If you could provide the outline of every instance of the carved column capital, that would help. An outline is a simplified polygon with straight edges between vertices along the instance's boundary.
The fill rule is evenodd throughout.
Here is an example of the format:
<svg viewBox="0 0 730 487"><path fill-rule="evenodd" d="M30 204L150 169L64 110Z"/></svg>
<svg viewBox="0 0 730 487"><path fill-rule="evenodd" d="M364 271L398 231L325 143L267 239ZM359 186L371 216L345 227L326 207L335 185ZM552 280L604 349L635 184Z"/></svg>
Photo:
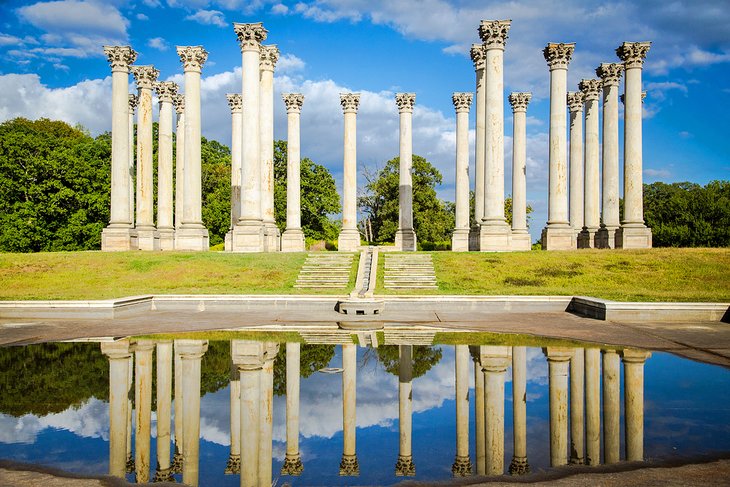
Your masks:
<svg viewBox="0 0 730 487"><path fill-rule="evenodd" d="M259 22L260 23L234 23L234 32L236 33L239 43L241 51L252 50L256 51L260 50L262 42L266 40L268 32L263 26L263 24Z"/></svg>
<svg viewBox="0 0 730 487"><path fill-rule="evenodd" d="M395 98L396 104L398 108L399 113L408 112L412 113L416 98L416 93L396 93Z"/></svg>
<svg viewBox="0 0 730 487"><path fill-rule="evenodd" d="M165 102L172 103L174 97L177 93L178 89L178 85L170 80L165 82L157 82L154 84L154 88L157 94L160 103Z"/></svg>
<svg viewBox="0 0 730 487"><path fill-rule="evenodd" d="M243 95L236 93L232 94L226 94L227 100L232 113L241 112L243 107L242 96Z"/></svg>
<svg viewBox="0 0 730 487"><path fill-rule="evenodd" d="M304 98L303 94L297 93L282 93L282 98L284 102L286 107L287 113L300 113L303 105Z"/></svg>
<svg viewBox="0 0 730 487"><path fill-rule="evenodd" d="M177 46L177 52L183 65L184 71L195 71L200 72L204 63L207 61L208 53L202 46Z"/></svg>
<svg viewBox="0 0 730 487"><path fill-rule="evenodd" d="M471 45L470 52L470 56L473 63L476 71L485 69L486 57L486 50L483 44L478 44L476 43Z"/></svg>
<svg viewBox="0 0 730 487"><path fill-rule="evenodd" d="M624 66L619 63L602 63L596 70L596 75L601 78L603 86L619 86Z"/></svg>
<svg viewBox="0 0 730 487"><path fill-rule="evenodd" d="M544 57L550 69L550 70L559 69L567 69L575 49L575 43L548 43L543 52Z"/></svg>
<svg viewBox="0 0 730 487"><path fill-rule="evenodd" d="M513 92L509 95L508 99L512 107L512 112L526 112L528 104L531 100L532 95L528 92Z"/></svg>
<svg viewBox="0 0 730 487"><path fill-rule="evenodd" d="M260 70L267 70L273 72L280 55L279 48L275 45L262 45L260 52Z"/></svg>
<svg viewBox="0 0 730 487"><path fill-rule="evenodd" d="M599 79L583 79L578 83L579 90L583 93L584 97L584 101L596 101L599 99L602 86L602 81Z"/></svg>
<svg viewBox="0 0 730 487"><path fill-rule="evenodd" d="M129 68L136 60L137 56L137 52L133 50L130 46L103 46L103 50L107 57L110 65L113 71L117 71L128 72Z"/></svg>
<svg viewBox="0 0 730 487"><path fill-rule="evenodd" d="M623 62L626 69L637 68L642 68L646 55L651 46L651 42L625 42L616 49L616 54Z"/></svg>
<svg viewBox="0 0 730 487"><path fill-rule="evenodd" d="M472 103L473 95L471 92L454 92L452 95L452 101L454 105L456 112L468 112Z"/></svg>
<svg viewBox="0 0 730 487"><path fill-rule="evenodd" d="M184 94L179 93L178 92L173 99L173 103L177 114L183 114L185 109L185 99Z"/></svg>
<svg viewBox="0 0 730 487"><path fill-rule="evenodd" d="M142 66L132 66L130 70L135 79L138 89L153 89L159 75L159 71L151 65L144 65Z"/></svg>
<svg viewBox="0 0 730 487"><path fill-rule="evenodd" d="M138 95L134 94L129 94L128 97L129 110L132 114L134 112L136 107L137 107L139 100L139 99Z"/></svg>
<svg viewBox="0 0 730 487"><path fill-rule="evenodd" d="M620 94L619 97L619 99L623 105L625 102L625 94ZM647 95L647 93L646 91L642 91L641 96L642 104L645 99Z"/></svg>
<svg viewBox="0 0 730 487"><path fill-rule="evenodd" d="M499 49L504 50L509 31L511 24L511 20L482 20L479 25L478 32L486 50L493 49Z"/></svg>
<svg viewBox="0 0 730 487"><path fill-rule="evenodd" d="M360 93L341 93L340 96L341 104L344 113L352 112L357 113L359 106L360 97Z"/></svg>
<svg viewBox="0 0 730 487"><path fill-rule="evenodd" d="M580 91L575 92L567 92L567 103L570 113L577 112L582 112L583 109L584 97L583 93Z"/></svg>

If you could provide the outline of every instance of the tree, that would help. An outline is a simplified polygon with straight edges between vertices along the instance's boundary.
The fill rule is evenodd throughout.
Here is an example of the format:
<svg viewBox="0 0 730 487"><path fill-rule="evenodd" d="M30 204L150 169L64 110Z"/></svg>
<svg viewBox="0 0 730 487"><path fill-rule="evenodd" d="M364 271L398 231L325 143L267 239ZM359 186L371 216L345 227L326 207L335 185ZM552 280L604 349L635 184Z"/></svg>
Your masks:
<svg viewBox="0 0 730 487"><path fill-rule="evenodd" d="M512 196L507 196L504 201L504 208L505 216L507 224L511 226L512 222ZM470 203L470 225L473 226L477 224L474 216L475 200L475 195L474 191L470 191L470 195L469 199ZM532 205L527 205L526 209L527 221L527 226L529 229L530 225L531 215L533 211Z"/></svg>
<svg viewBox="0 0 730 487"><path fill-rule="evenodd" d="M442 357L442 352L441 348L428 346L412 346L412 366L413 378L421 377L440 361ZM393 375L399 375L399 367L400 363L399 352L399 346L395 345L384 345L376 349L378 359L382 364L387 372Z"/></svg>
<svg viewBox="0 0 730 487"><path fill-rule="evenodd" d="M228 147L216 141L201 137L201 146L202 193L203 197L202 206L202 214L203 222L209 232L210 245L216 245L223 242L226 234L230 228L231 196L231 153Z"/></svg>

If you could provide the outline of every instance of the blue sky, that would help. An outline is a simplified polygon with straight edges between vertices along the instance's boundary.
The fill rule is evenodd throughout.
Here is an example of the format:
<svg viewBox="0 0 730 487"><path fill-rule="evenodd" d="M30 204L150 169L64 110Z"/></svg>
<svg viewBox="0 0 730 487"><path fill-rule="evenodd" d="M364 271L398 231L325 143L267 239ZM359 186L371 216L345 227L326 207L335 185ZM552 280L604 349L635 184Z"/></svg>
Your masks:
<svg viewBox="0 0 730 487"><path fill-rule="evenodd" d="M37 118L42 116L82 124L94 134L110 129L110 71L101 49L102 44L130 44L139 54L137 64L155 64L163 78L182 82L182 70L174 45L203 45L211 55L203 69L202 118L204 135L230 145L230 114L224 93L240 91L240 52L230 23L261 21L270 32L266 44L278 44L282 55L276 70L275 138L286 139L285 110L278 93L297 90L305 94L302 116L302 154L330 168L341 187L342 157L342 114L337 93L344 91L362 92L358 123L358 166L373 169L398 154L398 116L393 96L398 90L417 93L414 121L414 152L429 159L445 175L439 196L454 201L455 120L451 93L474 90L475 76L467 48L478 40L477 29L480 19L513 19L505 55L505 190L511 192L511 112L506 96L510 91L533 91L533 100L528 109L528 201L535 209L530 230L535 238L545 223L547 207L548 69L541 52L546 42L576 42L576 50L568 72L569 88L574 91L580 78L595 77L594 70L600 62L618 62L614 49L624 41L653 41L645 64L644 181L694 181L700 183L730 177L730 145L728 141L726 112L730 104L730 11L725 1L682 1L606 2L571 0L548 0L500 2L468 0L305 0L300 2L221 0L69 0L33 2L10 0L0 6L0 121L19 116Z"/></svg>

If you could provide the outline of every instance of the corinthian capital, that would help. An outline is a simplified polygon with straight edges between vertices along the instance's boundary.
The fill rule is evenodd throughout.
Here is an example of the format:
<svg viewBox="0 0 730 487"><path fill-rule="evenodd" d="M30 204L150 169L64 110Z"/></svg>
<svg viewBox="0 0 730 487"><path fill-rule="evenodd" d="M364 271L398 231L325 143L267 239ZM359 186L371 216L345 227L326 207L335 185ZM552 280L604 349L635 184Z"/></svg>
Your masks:
<svg viewBox="0 0 730 487"><path fill-rule="evenodd" d="M341 93L340 96L341 104L344 113L352 112L356 113L358 109L359 105L360 97L360 93Z"/></svg>
<svg viewBox="0 0 730 487"><path fill-rule="evenodd" d="M284 102L286 107L287 113L300 113L303 104L304 98L303 94L297 93L282 93L282 98Z"/></svg>
<svg viewBox="0 0 730 487"><path fill-rule="evenodd" d="M480 37L486 49L504 49L506 41L511 24L511 20L482 20L479 26L478 31Z"/></svg>
<svg viewBox="0 0 730 487"><path fill-rule="evenodd" d="M567 92L567 104L570 112L578 112L583 110L584 96L580 90L576 92Z"/></svg>
<svg viewBox="0 0 730 487"><path fill-rule="evenodd" d="M550 70L557 69L567 69L572 57L575 47L575 43L548 43L543 52L544 57L550 69Z"/></svg>
<svg viewBox="0 0 730 487"><path fill-rule="evenodd" d="M268 45L264 46L261 46L260 55L260 69L273 71L278 60L280 52L276 45Z"/></svg>
<svg viewBox="0 0 730 487"><path fill-rule="evenodd" d="M130 69L135 79L138 89L152 89L156 82L160 72L151 65L144 65L142 66L132 66Z"/></svg>
<svg viewBox="0 0 730 487"><path fill-rule="evenodd" d="M103 50L107 57L110 65L113 71L121 71L128 72L129 66L136 61L137 56L137 52L133 50L130 46L103 46Z"/></svg>
<svg viewBox="0 0 730 487"><path fill-rule="evenodd" d="M177 114L183 114L185 109L185 99L184 94L179 93L174 96L173 101L174 106Z"/></svg>
<svg viewBox="0 0 730 487"><path fill-rule="evenodd" d="M226 96L231 112L238 112L242 111L242 95L237 93L233 94L226 94Z"/></svg>
<svg viewBox="0 0 730 487"><path fill-rule="evenodd" d="M618 86L624 69L623 65L619 63L602 63L596 70L596 75L600 77L604 86Z"/></svg>
<svg viewBox="0 0 730 487"><path fill-rule="evenodd" d="M184 71L195 71L200 72L204 63L206 62L209 53L201 46L177 46L177 52L183 65Z"/></svg>
<svg viewBox="0 0 730 487"><path fill-rule="evenodd" d="M616 49L616 54L624 63L626 69L637 68L642 68L646 55L651 46L651 42L625 42Z"/></svg>
<svg viewBox="0 0 730 487"><path fill-rule="evenodd" d="M138 104L139 99L137 94L129 94L128 97L128 101L129 109L130 113L133 113Z"/></svg>
<svg viewBox="0 0 730 487"><path fill-rule="evenodd" d="M472 102L473 94L470 92L454 92L452 95L452 102L454 105L456 112L468 112L470 108Z"/></svg>
<svg viewBox="0 0 730 487"><path fill-rule="evenodd" d="M470 56L476 70L484 69L486 60L486 50L483 44L478 44L476 43L471 45L470 52Z"/></svg>
<svg viewBox="0 0 730 487"><path fill-rule="evenodd" d="M154 88L157 94L158 98L161 103L164 102L172 103L174 97L177 93L178 89L178 85L170 80L165 82L159 82L155 83Z"/></svg>
<svg viewBox="0 0 730 487"><path fill-rule="evenodd" d="M528 92L513 92L509 95L508 99L512 107L512 112L526 112L528 104L531 100L532 95Z"/></svg>
<svg viewBox="0 0 730 487"><path fill-rule="evenodd" d="M583 93L584 97L584 101L596 101L599 99L602 86L602 81L599 79L584 79L579 82L578 86L579 90Z"/></svg>
<svg viewBox="0 0 730 487"><path fill-rule="evenodd" d="M266 40L268 32L263 26L263 24L259 22L260 23L234 23L234 32L236 33L239 43L241 51L248 50L259 50L262 42Z"/></svg>
<svg viewBox="0 0 730 487"><path fill-rule="evenodd" d="M396 93L395 98L396 104L400 113L405 112L410 112L412 113L416 98L416 93Z"/></svg>

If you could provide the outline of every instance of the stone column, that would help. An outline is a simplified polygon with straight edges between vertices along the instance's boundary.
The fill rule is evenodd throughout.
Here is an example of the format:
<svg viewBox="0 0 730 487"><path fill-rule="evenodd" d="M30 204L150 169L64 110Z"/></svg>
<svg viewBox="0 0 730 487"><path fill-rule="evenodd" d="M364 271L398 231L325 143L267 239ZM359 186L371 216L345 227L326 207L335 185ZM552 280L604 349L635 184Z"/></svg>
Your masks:
<svg viewBox="0 0 730 487"><path fill-rule="evenodd" d="M240 474L240 449L241 445L240 438L241 431L240 422L240 415L241 409L240 402L241 398L240 391L240 375L238 370L238 366L231 361L230 380L230 392L229 396L230 406L230 437L231 443L229 456L224 473L227 474ZM233 341L231 343L231 356L233 356Z"/></svg>
<svg viewBox="0 0 730 487"><path fill-rule="evenodd" d="M261 46L260 61L260 115L261 159L262 163L261 172L262 212L264 231L264 251L271 252L280 250L280 232L275 222L274 209L274 119L273 84L274 69L279 57L279 51L276 45Z"/></svg>
<svg viewBox="0 0 730 487"><path fill-rule="evenodd" d="M155 87L160 104L158 132L158 167L157 184L158 188L157 209L157 226L160 242L160 250L174 250L175 234L173 216L173 147L172 140L173 118L173 99L178 90L178 86L173 82L156 82Z"/></svg>
<svg viewBox="0 0 730 487"><path fill-rule="evenodd" d="M569 362L573 353L572 349L553 347L549 347L543 350L548 359L549 371L549 398L550 420L550 450L551 466L558 466L567 464L568 452L568 376Z"/></svg>
<svg viewBox="0 0 730 487"><path fill-rule="evenodd" d="M570 163L569 216L570 224L577 236L584 226L584 174L583 159L584 155L583 150L583 110L584 96L582 92L568 92L567 97L567 102L570 115L570 124L569 128L570 138L569 159Z"/></svg>
<svg viewBox="0 0 730 487"><path fill-rule="evenodd" d="M154 224L153 191L153 132L152 109L152 90L159 74L158 70L150 66L132 66L131 71L134 76L138 89L137 136L137 165L136 226L137 240L139 250L159 250L159 237Z"/></svg>
<svg viewBox="0 0 730 487"><path fill-rule="evenodd" d="M120 340L113 342L102 342L101 347L101 352L109 358L109 416L110 420L109 439L110 454L109 461L109 475L125 479L127 457L127 443L129 439L127 435L128 396L129 386L128 381L130 357L129 340Z"/></svg>
<svg viewBox="0 0 730 487"><path fill-rule="evenodd" d="M301 347L300 343L292 342L286 342L286 454L284 463L281 469L281 474L286 475L299 476L304 470L299 449L299 423L300 389L300 363Z"/></svg>
<svg viewBox="0 0 730 487"><path fill-rule="evenodd" d="M579 84L579 88L583 94L585 107L585 134L584 157L585 162L584 181L584 226L578 237L578 248L596 248L595 236L600 224L600 181L599 158L599 131L598 104L601 88L601 80L595 79L583 79Z"/></svg>
<svg viewBox="0 0 730 487"><path fill-rule="evenodd" d="M484 400L485 396L484 391L484 376L481 365L479 361L481 347L476 347L473 353L475 384L475 437L476 467L477 475L486 475L485 467L486 463L485 444L485 413Z"/></svg>
<svg viewBox="0 0 730 487"><path fill-rule="evenodd" d="M531 251L531 238L528 232L527 223L526 176L526 111L531 98L531 93L514 92L509 95L509 101L512 107L513 115L513 146L512 177L512 214L511 249L517 251Z"/></svg>
<svg viewBox="0 0 730 487"><path fill-rule="evenodd" d="M259 487L268 487L272 485L272 466L273 446L272 442L273 426L273 398L274 364L279 348L278 343L272 342L264 342L264 363L261 372L260 421L260 428L259 459L258 469L259 475Z"/></svg>
<svg viewBox="0 0 730 487"><path fill-rule="evenodd" d="M183 214L182 223L176 234L177 249L184 250L205 251L209 250L209 234L202 222L202 186L201 163L201 124L200 81L202 66L206 62L208 55L207 51L201 46L177 46L177 52L184 67L185 109L185 142L184 149L185 153Z"/></svg>
<svg viewBox="0 0 730 487"><path fill-rule="evenodd" d="M585 350L581 348L574 348L573 355L570 359L570 463L580 465L584 463L584 438L585 434L584 423L585 384L584 379L585 375L584 360Z"/></svg>
<svg viewBox="0 0 730 487"><path fill-rule="evenodd" d="M134 118L135 110L138 104L138 96L135 94L128 94L128 101L129 108L128 117L128 128L129 140L128 145L129 151L129 162L128 166L129 170L128 174L129 204L129 213L131 220L131 227L134 227L134 217L135 195L134 179L135 165L134 140Z"/></svg>
<svg viewBox="0 0 730 487"><path fill-rule="evenodd" d="M232 124L231 159L231 215L230 228L226 235L224 247L226 251L232 251L232 246L233 230L241 215L241 165L242 149L241 145L242 141L242 95L237 93L226 95L231 112Z"/></svg>
<svg viewBox="0 0 730 487"><path fill-rule="evenodd" d="M416 240L416 235L413 229L413 202L412 167L413 163L412 136L412 115L416 97L416 93L396 93L395 98L399 113L400 122L399 179L399 226L395 238L395 249L403 251L417 251Z"/></svg>
<svg viewBox="0 0 730 487"><path fill-rule="evenodd" d="M412 345L399 345L399 454L395 469L395 476L415 476L415 466L412 455L412 381L413 377L412 368Z"/></svg>
<svg viewBox="0 0 730 487"><path fill-rule="evenodd" d="M600 464L601 417L600 393L601 385L601 365L600 350L596 348L587 348L585 351L585 401L586 423L586 452L585 465L596 465Z"/></svg>
<svg viewBox="0 0 730 487"><path fill-rule="evenodd" d="M645 226L643 214L643 177L642 106L642 69L645 57L650 47L651 42L625 42L615 51L624 64L625 74L624 144L624 212L621 226L616 234L616 248L652 248L652 237L651 230Z"/></svg>
<svg viewBox="0 0 730 487"><path fill-rule="evenodd" d="M174 434L175 450L173 458L172 466L171 466L173 473L182 473L183 461L183 415L184 405L182 385L183 378L181 348L180 340L175 340L174 344Z"/></svg>
<svg viewBox="0 0 730 487"><path fill-rule="evenodd" d="M183 94L178 93L174 98L175 108L177 116L176 131L175 168L175 226L176 234L182 223L184 191L184 165L185 117L185 98Z"/></svg>
<svg viewBox="0 0 730 487"><path fill-rule="evenodd" d="M469 349L467 345L455 345L455 392L456 414L456 453L454 462L451 469L452 473L455 477L462 477L472 475L472 468L469 451ZM472 93L464 93L470 97Z"/></svg>
<svg viewBox="0 0 730 487"><path fill-rule="evenodd" d="M338 250L348 252L356 251L360 244L360 235L357 229L356 195L357 185L356 176L357 172L356 129L356 116L359 105L360 93L341 93L340 98L344 116L344 158L343 181L343 196L342 229L338 238Z"/></svg>
<svg viewBox="0 0 730 487"><path fill-rule="evenodd" d="M131 349L135 354L135 404L136 410L135 445L135 478L138 483L148 482L150 473L150 449L151 415L152 352L155 344L149 340L139 340L132 344Z"/></svg>
<svg viewBox="0 0 730 487"><path fill-rule="evenodd" d="M504 469L504 389L506 370L511 361L511 348L504 346L480 346L482 369L484 373L485 415L485 471L486 475L503 475Z"/></svg>
<svg viewBox="0 0 730 487"><path fill-rule="evenodd" d="M134 249L134 242L133 219L130 212L128 167L130 154L128 121L129 105L128 92L129 88L128 84L129 66L136 61L137 53L128 46L103 46L112 70L112 148L110 224L102 231L102 251L121 251Z"/></svg>
<svg viewBox="0 0 730 487"><path fill-rule="evenodd" d="M264 228L262 212L261 161L260 78L261 44L267 37L267 31L260 22L246 24L234 23L234 30L237 35L242 55L242 98L244 108L242 123L241 215L233 230L232 248L233 252L264 252Z"/></svg>
<svg viewBox="0 0 730 487"><path fill-rule="evenodd" d="M182 475L184 484L197 486L199 478L199 452L200 430L200 396L201 374L201 360L208 347L208 340L197 340L184 339L175 341L180 353L182 365L182 389L184 406L183 411L183 450L184 454Z"/></svg>
<svg viewBox="0 0 730 487"><path fill-rule="evenodd" d="M484 215L485 154L484 150L485 144L485 128L486 118L485 114L486 104L485 96L486 76L485 64L486 60L486 50L484 44L472 44L470 54L476 73L476 97L475 101L476 109L475 138L475 192L474 215L476 226L471 230L469 250L478 250L480 226Z"/></svg>
<svg viewBox="0 0 730 487"><path fill-rule="evenodd" d="M618 89L624 65L616 63L612 64L603 63L596 70L596 74L601 78L603 87L602 172L602 224L596 236L597 248L615 248L615 234L619 226L619 145L618 122Z"/></svg>
<svg viewBox="0 0 730 487"><path fill-rule="evenodd" d="M126 434L127 442L126 450L127 454L126 459L126 473L133 473L135 468L134 459L132 452L132 426L133 406L132 395L127 393L127 430ZM128 383L127 390L128 392L133 390L134 378L134 359L132 354L130 353L128 360Z"/></svg>
<svg viewBox="0 0 730 487"><path fill-rule="evenodd" d="M650 352L634 349L625 349L621 355L624 367L624 402L626 461L643 461L644 425L644 363L651 356Z"/></svg>
<svg viewBox="0 0 730 487"><path fill-rule="evenodd" d="M603 414L604 454L604 463L608 464L617 463L620 459L620 367L619 356L615 350L603 350Z"/></svg>
<svg viewBox="0 0 730 487"><path fill-rule="evenodd" d="M482 20L479 27L479 34L486 50L485 69L486 86L485 91L485 151L484 190L485 206L480 231L480 251L510 251L511 230L506 221L504 211L504 99L503 58L506 41L511 24L510 20L494 21Z"/></svg>
<svg viewBox="0 0 730 487"><path fill-rule="evenodd" d="M469 148L468 138L469 126L469 111L472 100L472 93L457 92L452 94L452 99L456 112L456 156L455 219L455 227L452 238L452 251L464 252L469 250L470 231L469 212L469 170L468 166L469 158L468 152Z"/></svg>
<svg viewBox="0 0 730 487"><path fill-rule="evenodd" d="M301 173L300 162L300 114L304 99L304 95L297 93L282 93L287 112L287 215L286 228L282 235L281 244L281 250L285 252L305 252L305 241L304 234L301 228L301 192L300 177Z"/></svg>
<svg viewBox="0 0 730 487"><path fill-rule="evenodd" d="M172 371L172 340L159 341L156 346L157 358L156 392L157 414L157 469L154 478L154 482L173 481L170 459L171 429Z"/></svg>
<svg viewBox="0 0 730 487"><path fill-rule="evenodd" d="M550 119L549 142L549 184L548 207L548 222L542 233L542 248L546 250L569 250L577 248L577 241L576 234L571 227L568 218L568 168L566 158L566 123L565 102L567 95L567 72L575 47L575 43L549 43L543 51L544 56L550 69Z"/></svg>
<svg viewBox="0 0 730 487"><path fill-rule="evenodd" d="M526 375L527 370L526 361L526 347L521 346L512 348L512 378L513 400L513 457L509 469L510 474L515 475L523 475L530 472L527 456L527 444L526 405Z"/></svg>
<svg viewBox="0 0 730 487"><path fill-rule="evenodd" d="M357 347L353 344L342 344L342 351L343 370L342 377L343 415L343 454L339 472L340 476L359 476L359 466L356 453L356 385Z"/></svg>

